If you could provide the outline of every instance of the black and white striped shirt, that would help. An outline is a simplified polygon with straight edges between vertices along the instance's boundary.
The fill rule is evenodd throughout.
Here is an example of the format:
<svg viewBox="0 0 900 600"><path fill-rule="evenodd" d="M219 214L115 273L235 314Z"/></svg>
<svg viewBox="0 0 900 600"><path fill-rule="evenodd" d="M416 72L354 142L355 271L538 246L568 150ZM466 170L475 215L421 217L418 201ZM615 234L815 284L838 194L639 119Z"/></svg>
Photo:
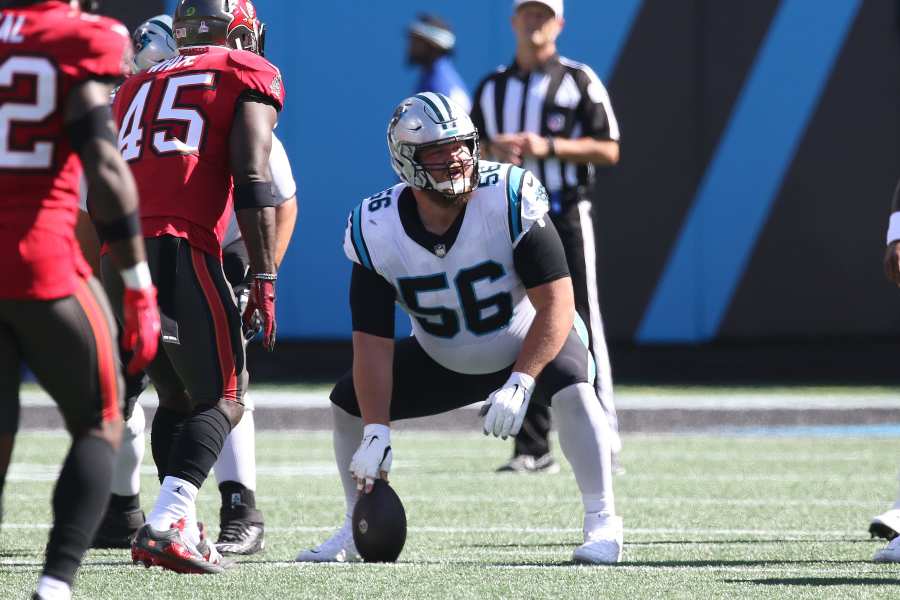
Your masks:
<svg viewBox="0 0 900 600"><path fill-rule="evenodd" d="M499 133L533 132L543 137L547 136L569 138L593 137L597 139L619 141L619 127L606 89L590 66L555 55L539 70L524 72L516 62L500 68L482 80L476 91L471 116L482 140L489 141ZM550 194L556 210L586 196L594 181L594 164L581 165L563 161L553 157L545 159L526 158L522 166L539 176Z"/></svg>

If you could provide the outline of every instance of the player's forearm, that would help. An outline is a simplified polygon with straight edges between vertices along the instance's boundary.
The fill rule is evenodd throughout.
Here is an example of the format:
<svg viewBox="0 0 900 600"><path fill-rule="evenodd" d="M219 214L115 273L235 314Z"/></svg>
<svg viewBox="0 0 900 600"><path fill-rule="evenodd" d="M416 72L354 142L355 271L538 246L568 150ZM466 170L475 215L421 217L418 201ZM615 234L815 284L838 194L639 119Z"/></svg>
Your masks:
<svg viewBox="0 0 900 600"><path fill-rule="evenodd" d="M101 245L97 236L96 229L87 212L79 210L75 230L76 237L84 257L90 266L93 272L99 277L100 269L100 249Z"/></svg>
<svg viewBox="0 0 900 600"><path fill-rule="evenodd" d="M536 378L543 370L560 352L573 325L574 313L574 308L566 306L564 302L554 302L538 310L527 335L524 340L519 356L513 368L514 371L524 373Z"/></svg>
<svg viewBox="0 0 900 600"><path fill-rule="evenodd" d="M573 139L563 138L553 138L553 142L555 154L559 159L569 162L584 164L591 164L609 166L617 164L619 160L620 150L618 142L610 140L599 140L587 137Z"/></svg>
<svg viewBox="0 0 900 600"><path fill-rule="evenodd" d="M390 425L390 402L393 384L393 364L394 340L354 331L353 336L353 379L358 403L363 421L366 425L375 423L386 425Z"/></svg>
<svg viewBox="0 0 900 600"><path fill-rule="evenodd" d="M276 207L276 241L275 262L276 268L280 268L283 259L292 237L296 222L298 209L296 195Z"/></svg>
<svg viewBox="0 0 900 600"><path fill-rule="evenodd" d="M536 378L548 363L555 358L562 348L573 325L575 312L574 303L574 294L570 277L563 277L527 290L528 296L536 310L536 315L525 338L517 361L514 366L514 371L525 373Z"/></svg>
<svg viewBox="0 0 900 600"><path fill-rule="evenodd" d="M251 273L276 273L276 212L274 207L264 207L262 208L242 209L236 211L238 224L247 249Z"/></svg>

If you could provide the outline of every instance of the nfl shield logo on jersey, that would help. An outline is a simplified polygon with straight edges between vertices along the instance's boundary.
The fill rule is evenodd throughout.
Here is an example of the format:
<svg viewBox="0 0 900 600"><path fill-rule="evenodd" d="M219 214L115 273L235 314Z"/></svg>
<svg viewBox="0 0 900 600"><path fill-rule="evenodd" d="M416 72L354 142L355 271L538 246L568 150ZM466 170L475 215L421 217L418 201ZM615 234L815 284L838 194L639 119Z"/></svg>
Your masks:
<svg viewBox="0 0 900 600"><path fill-rule="evenodd" d="M434 253L437 257L442 258L446 255L446 247L443 243L439 243L434 245Z"/></svg>

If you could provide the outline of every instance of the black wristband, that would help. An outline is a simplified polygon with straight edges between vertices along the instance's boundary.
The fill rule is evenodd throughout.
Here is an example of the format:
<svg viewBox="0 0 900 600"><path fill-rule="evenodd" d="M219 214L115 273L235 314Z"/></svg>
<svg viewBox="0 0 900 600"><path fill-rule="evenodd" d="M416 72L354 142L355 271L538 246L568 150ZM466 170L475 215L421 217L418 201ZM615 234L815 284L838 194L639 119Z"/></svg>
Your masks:
<svg viewBox="0 0 900 600"><path fill-rule="evenodd" d="M111 111L109 105L104 105L93 108L77 120L67 123L65 127L71 146L75 152L79 153L86 144L93 139L106 140L116 147L117 141L114 129Z"/></svg>
<svg viewBox="0 0 900 600"><path fill-rule="evenodd" d="M141 226L137 211L117 218L109 222L93 221L100 241L104 243L111 243L128 239L141 234Z"/></svg>
<svg viewBox="0 0 900 600"><path fill-rule="evenodd" d="M555 157L556 155L555 142L553 136L547 136L546 138L548 145L548 150L547 157Z"/></svg>
<svg viewBox="0 0 900 600"><path fill-rule="evenodd" d="M256 209L276 206L276 202L272 190L272 186L271 182L250 182L252 183L238 184L234 186L234 210L251 209Z"/></svg>

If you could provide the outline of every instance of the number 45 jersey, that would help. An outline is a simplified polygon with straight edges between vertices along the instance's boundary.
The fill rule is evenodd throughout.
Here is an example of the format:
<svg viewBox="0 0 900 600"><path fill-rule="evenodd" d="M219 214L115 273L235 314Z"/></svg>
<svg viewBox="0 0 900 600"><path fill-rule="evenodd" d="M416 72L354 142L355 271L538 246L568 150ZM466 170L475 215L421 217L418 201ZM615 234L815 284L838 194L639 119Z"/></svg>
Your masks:
<svg viewBox="0 0 900 600"><path fill-rule="evenodd" d="M124 77L131 49L129 33L119 21L84 13L61 2L44 2L20 7L0 9L0 271L3 275L0 291L1 299L55 299L73 294L78 280L91 274L74 237L82 164L70 145L64 122L66 101L75 87L91 79L107 80Z"/></svg>
<svg viewBox="0 0 900 600"><path fill-rule="evenodd" d="M429 243L416 234L409 215L415 201L407 185L402 183L364 201L351 212L344 240L344 250L349 259L378 273L395 288L397 301L410 316L414 335L428 355L447 369L464 374L494 373L508 367L515 362L535 314L524 285L514 266L514 248L528 231L545 216L549 208L546 191L531 173L513 165L480 161L480 184L469 199L455 240L447 247L446 243Z"/></svg>
<svg viewBox="0 0 900 600"><path fill-rule="evenodd" d="M279 70L262 57L249 52L213 46L181 49L180 55L129 78L120 88L113 103L113 112L119 128L118 147L133 172L140 193L143 236L149 238L169 235L186 239L190 245L214 256L220 256L221 243L231 215L233 186L230 163L229 139L236 107L244 99L269 103L281 111L285 94Z"/></svg>

